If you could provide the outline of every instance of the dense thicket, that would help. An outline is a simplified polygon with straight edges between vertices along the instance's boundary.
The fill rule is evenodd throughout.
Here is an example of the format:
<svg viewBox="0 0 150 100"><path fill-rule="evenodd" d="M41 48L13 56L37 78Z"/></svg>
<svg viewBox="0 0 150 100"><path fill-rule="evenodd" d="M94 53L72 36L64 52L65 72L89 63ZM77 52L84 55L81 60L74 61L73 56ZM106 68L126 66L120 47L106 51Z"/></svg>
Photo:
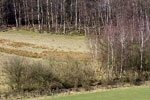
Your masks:
<svg viewBox="0 0 150 100"><path fill-rule="evenodd" d="M3 73L6 75L7 81L8 86L14 91L24 91L22 92L29 91L27 92L34 91L46 91L50 93L52 90L61 89L70 89L72 88L77 89L77 88L82 86L84 88L88 90L90 85L95 84L96 80L94 68L92 67L91 66L91 62L90 62L87 60L83 59L82 61L69 57L65 60L62 61L62 60L51 59L47 61L41 62L43 61L31 61L27 59L19 57L12 57L3 63Z"/></svg>
<svg viewBox="0 0 150 100"><path fill-rule="evenodd" d="M92 54L93 54L93 58L97 59L102 62L102 66L105 70L105 75L106 75L108 79L113 78L121 78L133 76L139 76L137 77L143 79L145 78L141 76L149 76L150 66L150 56L149 58L150 50L150 5L150 1L148 0L106 0L107 8L107 13L105 18L101 18L104 19L104 24L100 27L96 25L90 31L89 42ZM129 73L133 73L130 76Z"/></svg>

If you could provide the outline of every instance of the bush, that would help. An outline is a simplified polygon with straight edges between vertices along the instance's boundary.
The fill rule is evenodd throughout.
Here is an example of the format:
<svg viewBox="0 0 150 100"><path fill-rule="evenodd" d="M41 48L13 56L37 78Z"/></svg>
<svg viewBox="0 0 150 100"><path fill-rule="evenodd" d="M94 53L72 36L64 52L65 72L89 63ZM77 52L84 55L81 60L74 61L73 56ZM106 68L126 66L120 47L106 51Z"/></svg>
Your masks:
<svg viewBox="0 0 150 100"><path fill-rule="evenodd" d="M50 91L54 89L65 88L77 88L81 86L87 89L90 87L95 80L95 74L94 70L90 65L90 64L88 60L79 60L69 57L65 60L62 60L50 59L48 63L44 61L44 63L41 61L31 61L24 58L18 57L12 57L7 61L3 63L3 71L5 74L8 80L8 85L13 89L11 90L20 91Z"/></svg>
<svg viewBox="0 0 150 100"><path fill-rule="evenodd" d="M51 60L50 63L51 67L52 65L55 66L53 71L54 71L55 75L58 77L61 82L62 86L65 88L76 88L81 86L86 88L92 84L92 83L95 79L95 74L94 70L91 66L91 65L88 60L80 60L74 59L70 57L68 57L65 61L53 62L53 65Z"/></svg>
<svg viewBox="0 0 150 100"><path fill-rule="evenodd" d="M41 90L50 89L50 84L53 80L54 79L53 74L51 70L51 69L46 66L43 65L42 62L34 62L33 64L29 65L31 67L28 67L28 82L27 80L24 88L24 89L29 90Z"/></svg>
<svg viewBox="0 0 150 100"><path fill-rule="evenodd" d="M4 62L3 65L3 72L5 73L8 80L8 85L13 89L11 90L22 91L28 90L26 91L37 90L42 90L48 87L50 82L54 79L53 78L52 71L47 67L42 64L42 62L39 62L35 61L31 62L31 61L24 58L18 57L13 57L9 59L7 60L9 61Z"/></svg>
<svg viewBox="0 0 150 100"><path fill-rule="evenodd" d="M14 57L12 58L11 58L7 61L3 63L3 72L5 73L8 80L8 85L14 90L22 90L20 89L24 86L23 85L27 79L26 80L27 72L26 74L27 70L27 65L28 67L26 60L18 58L19 57Z"/></svg>

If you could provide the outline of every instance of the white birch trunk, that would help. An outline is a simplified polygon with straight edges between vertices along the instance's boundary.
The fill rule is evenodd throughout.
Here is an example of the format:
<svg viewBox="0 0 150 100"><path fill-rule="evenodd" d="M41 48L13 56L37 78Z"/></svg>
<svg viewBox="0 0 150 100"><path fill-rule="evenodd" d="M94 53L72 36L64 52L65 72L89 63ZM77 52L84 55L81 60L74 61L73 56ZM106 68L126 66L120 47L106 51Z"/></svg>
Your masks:
<svg viewBox="0 0 150 100"><path fill-rule="evenodd" d="M50 19L49 6L49 0L47 0L47 19L48 29L48 33L50 30Z"/></svg>
<svg viewBox="0 0 150 100"><path fill-rule="evenodd" d="M38 28L39 32L41 32L41 28L40 15L40 0L37 0L38 13Z"/></svg>
<svg viewBox="0 0 150 100"><path fill-rule="evenodd" d="M19 26L18 22L17 13L16 4L15 0L13 0L13 4L15 13L15 17L16 25L17 31Z"/></svg>

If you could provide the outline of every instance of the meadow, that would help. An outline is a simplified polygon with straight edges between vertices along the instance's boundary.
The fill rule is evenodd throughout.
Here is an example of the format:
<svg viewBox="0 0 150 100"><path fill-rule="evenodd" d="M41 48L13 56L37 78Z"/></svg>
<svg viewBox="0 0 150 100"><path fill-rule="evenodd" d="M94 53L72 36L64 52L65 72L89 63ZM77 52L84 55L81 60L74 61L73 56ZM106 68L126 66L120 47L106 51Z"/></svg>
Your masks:
<svg viewBox="0 0 150 100"><path fill-rule="evenodd" d="M101 90L94 92L88 93L90 92L77 94L67 96L63 96L55 97L48 98L38 99L41 100L149 100L150 98L150 87L142 86L138 87L124 88L117 89L107 90ZM33 100L35 100L34 98Z"/></svg>
<svg viewBox="0 0 150 100"><path fill-rule="evenodd" d="M41 34L37 32L34 32L22 30L17 31L15 30L11 30L4 32L0 32L0 92L7 91L7 86L5 83L6 78L3 76L5 76L2 72L1 63L7 60L11 57L15 56L22 57L26 57L27 59L36 60L43 60L47 58L48 57L52 57L60 59L63 59L69 56L77 58L88 57L89 57L89 52L88 47L86 43L86 37L82 36L76 36L78 35L73 36L67 35L59 35L44 33Z"/></svg>
<svg viewBox="0 0 150 100"><path fill-rule="evenodd" d="M83 57L89 55L89 50L87 45L87 41L86 37L82 36L78 36L62 35L47 34L45 33L40 34L36 32L31 32L22 30L18 31L14 31L12 30L10 31L4 32L0 32L0 52L2 52L8 54L12 54L20 56L35 58L44 58L50 56L58 57L58 58L67 56L67 55L76 57Z"/></svg>

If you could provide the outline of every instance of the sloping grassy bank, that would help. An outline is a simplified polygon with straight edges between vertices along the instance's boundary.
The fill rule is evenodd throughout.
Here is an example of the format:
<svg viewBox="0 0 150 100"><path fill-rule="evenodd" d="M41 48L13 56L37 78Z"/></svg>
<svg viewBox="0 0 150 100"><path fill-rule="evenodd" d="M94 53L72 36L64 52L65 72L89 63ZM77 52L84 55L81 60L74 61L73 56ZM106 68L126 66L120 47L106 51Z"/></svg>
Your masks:
<svg viewBox="0 0 150 100"><path fill-rule="evenodd" d="M47 98L43 99L39 99L42 100L150 100L150 87L135 87L131 88L127 88L117 89L100 92L90 93L86 93L74 95L68 96L63 96L46 99Z"/></svg>

